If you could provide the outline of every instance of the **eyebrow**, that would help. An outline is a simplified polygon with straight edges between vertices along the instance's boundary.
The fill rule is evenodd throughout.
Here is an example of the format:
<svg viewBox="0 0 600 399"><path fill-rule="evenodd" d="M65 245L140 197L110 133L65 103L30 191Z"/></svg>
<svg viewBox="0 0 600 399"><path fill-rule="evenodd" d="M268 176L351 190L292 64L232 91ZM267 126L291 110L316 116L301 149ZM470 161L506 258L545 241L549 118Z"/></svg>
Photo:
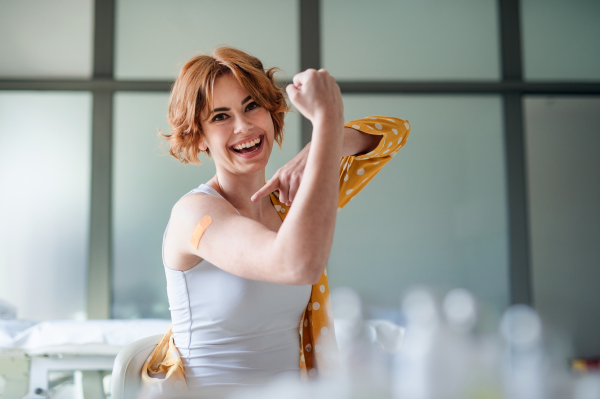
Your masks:
<svg viewBox="0 0 600 399"><path fill-rule="evenodd" d="M211 114L216 113L214 112L224 111L228 111L231 109L226 107L221 107L213 110ZM249 95L243 100L241 104L243 105L247 102L253 98Z"/></svg>

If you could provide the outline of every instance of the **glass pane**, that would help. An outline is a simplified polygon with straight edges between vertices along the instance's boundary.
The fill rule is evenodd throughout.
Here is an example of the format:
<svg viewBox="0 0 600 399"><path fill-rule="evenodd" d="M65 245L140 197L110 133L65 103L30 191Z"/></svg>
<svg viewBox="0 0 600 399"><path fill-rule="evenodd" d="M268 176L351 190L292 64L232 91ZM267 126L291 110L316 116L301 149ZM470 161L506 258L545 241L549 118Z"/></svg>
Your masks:
<svg viewBox="0 0 600 399"><path fill-rule="evenodd" d="M216 47L224 44L239 48L259 58L266 68L276 66L284 70L290 80L297 71L299 63L298 11L299 7L296 0L260 0L251 2L239 0L208 1L116 0L117 19L115 76L119 79L174 79L185 62L201 52L209 53ZM283 74L279 79L286 79Z"/></svg>
<svg viewBox="0 0 600 399"><path fill-rule="evenodd" d="M84 318L86 313L87 269L90 189L91 119L92 98L90 93L54 92L0 92L0 297L16 306L19 318L38 320Z"/></svg>
<svg viewBox="0 0 600 399"><path fill-rule="evenodd" d="M600 2L596 0L521 0L521 11L524 66L524 77L528 80L600 80Z"/></svg>
<svg viewBox="0 0 600 399"><path fill-rule="evenodd" d="M471 290L476 296L497 309L503 309L508 303L507 206L506 201L503 142L502 103L499 96L345 95L344 100L346 121L373 115L386 115L407 119L411 125L411 133L407 143L363 191L338 214L333 249L328 263L331 286L350 286L357 290L369 305L398 308L401 296L409 286L422 284L440 289L461 287Z"/></svg>
<svg viewBox="0 0 600 399"><path fill-rule="evenodd" d="M3 39L0 43L0 78L40 78L47 77L70 78L89 78L92 73L94 0L10 0L0 2L0 35Z"/></svg>
<svg viewBox="0 0 600 399"><path fill-rule="evenodd" d="M533 271L534 304L547 322L573 340L573 356L578 357L596 356L600 352L600 320L598 316L600 269L598 265L598 244L600 240L600 181L597 176L600 169L600 135L600 97L532 97L525 98L525 110L528 180L531 229L531 248Z"/></svg>
<svg viewBox="0 0 600 399"><path fill-rule="evenodd" d="M155 94L143 93L117 93L115 97L114 147L113 164L113 318L161 317L170 318L166 293L166 284L161 255L162 238L173 206L178 199L192 189L211 179L215 173L214 163L209 158L201 157L202 165L179 165L178 161L168 155L167 148L156 135L159 128L164 132L170 132L166 117L169 97L168 93ZM299 119L297 114L288 114L286 121L286 134L283 149L275 148L267 169L267 180L280 167L299 151L300 139Z"/></svg>
<svg viewBox="0 0 600 399"><path fill-rule="evenodd" d="M322 58L324 67L338 79L394 80L411 79L418 80L425 79L498 80L500 75L499 62L499 47L497 5L495 0L451 0L447 1L427 0L415 1L409 0L387 1L377 0L369 2L354 0L322 0Z"/></svg>

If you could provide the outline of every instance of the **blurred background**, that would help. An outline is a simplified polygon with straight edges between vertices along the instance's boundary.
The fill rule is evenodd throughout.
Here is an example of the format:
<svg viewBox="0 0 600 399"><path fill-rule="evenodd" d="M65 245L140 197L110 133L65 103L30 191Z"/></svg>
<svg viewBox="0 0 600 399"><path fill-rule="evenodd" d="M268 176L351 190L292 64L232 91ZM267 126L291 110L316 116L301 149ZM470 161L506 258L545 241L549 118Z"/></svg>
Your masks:
<svg viewBox="0 0 600 399"><path fill-rule="evenodd" d="M407 147L338 216L334 245L328 265L331 287L349 286L359 293L372 317L398 318L399 301L406 288L418 284L444 289L459 286L474 293L492 318L514 303L532 304L545 322L571 341L571 357L600 356L600 2L596 0L369 0L219 0L0 0L0 299L15 307L19 320L170 318L161 253L162 236L174 203L189 190L209 180L215 173L213 162L204 156L201 166L179 165L158 137L158 130L169 131L166 116L170 88L182 65L190 58L224 44L240 48L261 59L265 67L280 67L277 77L283 86L304 68L326 68L337 80L343 92L346 121L376 114L409 119L412 128ZM275 148L267 172L267 180L310 140L310 125L298 112L287 115L283 150Z"/></svg>

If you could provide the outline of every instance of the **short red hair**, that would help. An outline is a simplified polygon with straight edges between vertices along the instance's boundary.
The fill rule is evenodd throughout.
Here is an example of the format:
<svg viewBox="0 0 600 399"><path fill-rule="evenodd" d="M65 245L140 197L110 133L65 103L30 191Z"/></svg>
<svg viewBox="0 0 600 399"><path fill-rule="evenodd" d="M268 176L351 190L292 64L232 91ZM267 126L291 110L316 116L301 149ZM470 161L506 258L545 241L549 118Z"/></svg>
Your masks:
<svg viewBox="0 0 600 399"><path fill-rule="evenodd" d="M199 147L203 134L200 119L201 112L207 105L209 110L213 110L213 94L214 84L217 78L225 74L231 74L259 105L270 112L274 126L275 140L281 148L283 139L284 123L285 114L291 110L286 101L285 90L275 84L274 73L281 68L273 67L265 71L262 63L259 59L233 47L225 46L214 49L211 56L205 55L197 56L188 61L181 70L179 75L172 88L168 110L168 122L171 129L170 135L160 134L167 139L170 145L169 153L183 163L201 164L197 154L204 152L210 157L210 150L201 151Z"/></svg>

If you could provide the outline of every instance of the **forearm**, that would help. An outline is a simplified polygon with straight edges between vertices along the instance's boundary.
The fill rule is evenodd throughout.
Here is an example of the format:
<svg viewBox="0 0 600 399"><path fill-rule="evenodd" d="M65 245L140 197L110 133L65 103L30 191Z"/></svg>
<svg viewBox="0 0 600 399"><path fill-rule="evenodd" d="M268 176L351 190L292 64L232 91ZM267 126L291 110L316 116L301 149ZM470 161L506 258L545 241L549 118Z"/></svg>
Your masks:
<svg viewBox="0 0 600 399"><path fill-rule="evenodd" d="M342 143L340 158L346 156L364 154L374 150L378 146L380 141L383 136L379 135L371 135L352 128L344 127L343 144ZM311 142L309 142L302 151L310 152Z"/></svg>
<svg viewBox="0 0 600 399"><path fill-rule="evenodd" d="M339 191L339 159L335 154L342 148L343 136L342 128L329 124L315 124L313 130L313 139L301 182L292 207L278 233L277 241L286 245L285 252L291 262L295 264L299 263L317 269L307 272L312 275L324 267L330 252L335 228L335 220ZM341 130L334 133L336 128Z"/></svg>

